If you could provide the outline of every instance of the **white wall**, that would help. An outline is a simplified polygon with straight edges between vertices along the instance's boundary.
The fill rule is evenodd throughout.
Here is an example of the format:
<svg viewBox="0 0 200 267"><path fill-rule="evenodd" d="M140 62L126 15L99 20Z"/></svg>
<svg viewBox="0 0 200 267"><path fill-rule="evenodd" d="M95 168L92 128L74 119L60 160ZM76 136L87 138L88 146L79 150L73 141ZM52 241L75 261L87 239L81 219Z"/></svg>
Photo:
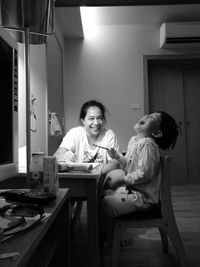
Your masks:
<svg viewBox="0 0 200 267"><path fill-rule="evenodd" d="M63 66L64 42L63 35L59 21L55 18L55 34L48 37L47 40L47 73L48 95L47 99L48 103L48 112L54 112L57 114L57 118L62 129L62 134L64 131L64 119L63 96ZM48 121L48 155L53 155L58 147L61 141L62 141L63 135L55 136L50 136L49 132L51 125Z"/></svg>
<svg viewBox="0 0 200 267"><path fill-rule="evenodd" d="M30 91L32 96L36 97L35 103L33 108L36 116L36 120L37 126L35 131L31 131L31 151L33 152L38 151L42 151L47 153L47 120L48 116L47 111L47 83L46 62L46 45L31 45L30 56L31 72L30 81L31 85ZM34 130L34 126L33 129Z"/></svg>
<svg viewBox="0 0 200 267"><path fill-rule="evenodd" d="M57 118L60 125L62 129L62 134L64 131L64 119L63 96L63 52L55 37L51 37L48 43L47 44L47 70L48 92L48 110L50 113L54 112L57 114ZM63 138L63 134L55 135L48 133L48 155L53 155L58 147ZM48 129L50 133L50 131L51 123L53 124L53 122L50 122L48 126Z"/></svg>
<svg viewBox="0 0 200 267"><path fill-rule="evenodd" d="M48 70L52 74L56 75L56 70L55 69L57 65L51 64L50 66L47 61L47 56L51 57L53 55L54 58L54 47L50 49L48 55L47 52L46 43L41 45L30 45L30 95L33 95L36 99L34 102L34 106L30 105L30 109L35 113L36 119L32 125L31 138L31 152L42 151L48 154L48 135L49 137L48 129L49 123L48 104L54 100L52 99L48 100L48 91L49 89L47 75L47 63L48 65ZM19 170L22 172L26 171L26 97L25 74L25 65L24 44L18 43L19 53L19 98ZM50 45L56 40L59 44L60 49L62 50L64 45L64 41L60 27L56 19L55 22L55 36L51 36L46 39ZM59 110L61 115L61 106L59 102L55 102L53 111ZM53 99L57 89L54 85L54 88L51 88L51 93ZM54 94L53 95L52 90L55 90ZM53 77L57 78L56 76Z"/></svg>
<svg viewBox="0 0 200 267"><path fill-rule="evenodd" d="M47 71L49 71L50 75L54 75L52 79L58 80L58 75L61 76L57 69L57 64L54 64L56 55L55 50L54 43L57 42L56 44L62 52L64 45L63 36L58 21L55 19L55 34L47 38L47 41L49 45L48 54L46 44L36 45L30 45L30 95L33 95L36 99L33 106L30 104L30 109L35 113L36 118L31 125L32 130L31 133L31 152L42 151L48 156L48 141L49 135L48 131L49 121L49 117L48 110L57 112L62 115L61 108L62 106L59 101L55 103L56 86L50 87L49 81L47 75ZM26 97L25 74L25 65L24 44L18 44L19 52L19 115L19 170L22 172L26 171ZM53 102L54 103L53 110L48 105ZM59 64L62 64L62 59L58 58L55 60L60 61ZM50 59L49 63L47 60L47 55ZM60 97L60 101L62 101L64 97ZM52 58L54 58L54 62L52 63ZM61 85L63 81L59 81ZM52 98L53 99L49 99L49 95ZM50 94L47 92L51 90Z"/></svg>
<svg viewBox="0 0 200 267"><path fill-rule="evenodd" d="M119 140L121 151L126 150L128 141L134 133L133 126L143 114L144 110L143 59L143 55L150 55L173 54L173 52L159 49L159 25L119 25L117 26L99 26L96 36L92 40L82 39L65 39L65 61L64 84L64 98L65 124L66 132L70 128L78 124L78 118L81 105L86 101L93 98L100 100L108 109L110 113L107 125L115 131ZM139 104L140 108L135 110L131 109L131 104Z"/></svg>
<svg viewBox="0 0 200 267"><path fill-rule="evenodd" d="M46 125L47 117L47 90L46 67L46 50L45 45L30 45L30 94L37 98L34 102L34 113L36 117L33 128L35 131L31 133L31 152L42 151L47 152L47 129ZM25 67L24 44L18 44L19 50L19 91L19 154L19 170L22 172L26 170L26 96L25 73Z"/></svg>

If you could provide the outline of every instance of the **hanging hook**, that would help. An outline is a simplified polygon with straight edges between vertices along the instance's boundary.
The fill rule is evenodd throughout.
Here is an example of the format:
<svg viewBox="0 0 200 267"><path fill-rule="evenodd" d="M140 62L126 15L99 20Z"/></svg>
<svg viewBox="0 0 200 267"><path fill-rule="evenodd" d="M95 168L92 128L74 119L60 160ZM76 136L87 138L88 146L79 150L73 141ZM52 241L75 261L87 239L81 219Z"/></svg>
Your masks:
<svg viewBox="0 0 200 267"><path fill-rule="evenodd" d="M38 98L34 97L33 93L31 96L31 101L33 105L34 101L38 100L36 99Z"/></svg>

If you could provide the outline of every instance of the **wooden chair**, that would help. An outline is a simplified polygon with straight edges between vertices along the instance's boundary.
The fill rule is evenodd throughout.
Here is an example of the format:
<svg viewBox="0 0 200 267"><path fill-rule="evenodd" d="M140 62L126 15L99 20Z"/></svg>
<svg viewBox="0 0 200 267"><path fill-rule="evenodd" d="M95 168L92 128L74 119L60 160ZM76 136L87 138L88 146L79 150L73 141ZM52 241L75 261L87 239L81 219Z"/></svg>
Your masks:
<svg viewBox="0 0 200 267"><path fill-rule="evenodd" d="M144 210L138 211L128 215L124 215L117 218L111 219L114 226L113 229L111 245L111 266L116 267L118 264L118 255L120 243L124 231L129 228L158 228L161 236L163 252L166 253L168 252L168 237L169 237L175 249L181 267L185 267L187 265L186 260L186 256L184 248L177 226L173 210L171 197L170 180L171 160L171 156L164 156L161 160L162 177L160 191L160 201L159 205L152 206L151 208Z"/></svg>

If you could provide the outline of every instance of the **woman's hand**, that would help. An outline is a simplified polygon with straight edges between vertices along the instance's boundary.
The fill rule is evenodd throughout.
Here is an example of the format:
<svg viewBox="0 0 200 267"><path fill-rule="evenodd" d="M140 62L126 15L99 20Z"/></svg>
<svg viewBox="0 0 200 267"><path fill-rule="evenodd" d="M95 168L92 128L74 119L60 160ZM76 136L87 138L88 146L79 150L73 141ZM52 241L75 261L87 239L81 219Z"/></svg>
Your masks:
<svg viewBox="0 0 200 267"><path fill-rule="evenodd" d="M74 153L61 147L62 148L58 148L58 149L54 155L57 158L58 162L68 162L68 161L72 162L76 162L76 158Z"/></svg>
<svg viewBox="0 0 200 267"><path fill-rule="evenodd" d="M63 154L63 158L61 158L65 161L69 161L74 162L76 161L75 154L74 153L70 151L67 151Z"/></svg>

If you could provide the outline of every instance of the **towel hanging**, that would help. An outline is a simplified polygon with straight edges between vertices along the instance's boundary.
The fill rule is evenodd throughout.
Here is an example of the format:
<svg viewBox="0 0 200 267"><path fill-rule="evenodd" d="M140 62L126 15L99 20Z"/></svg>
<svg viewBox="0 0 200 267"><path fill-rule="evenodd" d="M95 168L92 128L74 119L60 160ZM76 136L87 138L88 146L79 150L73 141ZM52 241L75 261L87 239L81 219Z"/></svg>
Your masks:
<svg viewBox="0 0 200 267"><path fill-rule="evenodd" d="M55 112L49 113L50 115L50 135L53 136L58 136L62 135L62 129L58 120Z"/></svg>

